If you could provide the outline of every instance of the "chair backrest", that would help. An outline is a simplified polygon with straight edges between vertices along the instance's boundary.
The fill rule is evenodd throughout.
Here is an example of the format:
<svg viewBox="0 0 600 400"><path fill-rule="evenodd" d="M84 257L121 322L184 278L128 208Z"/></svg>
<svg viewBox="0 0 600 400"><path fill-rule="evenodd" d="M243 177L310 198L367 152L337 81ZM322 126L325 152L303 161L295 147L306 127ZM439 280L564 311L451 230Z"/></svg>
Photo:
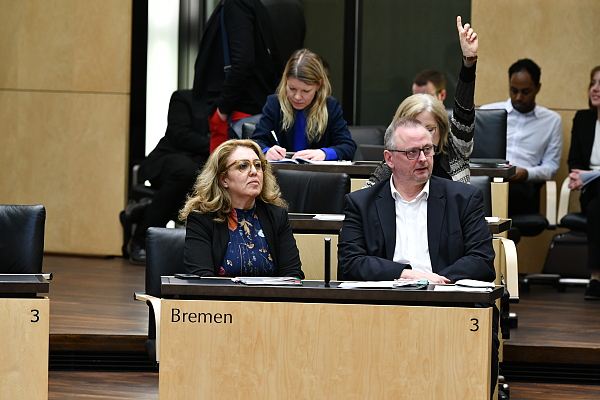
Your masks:
<svg viewBox="0 0 600 400"><path fill-rule="evenodd" d="M361 150L360 145L384 145L384 134L387 127L378 125L368 126L348 126L348 128L354 141L357 145L357 149L354 156L353 161L359 161L367 160ZM380 158L376 158L379 160L383 160L383 154Z"/></svg>
<svg viewBox="0 0 600 400"><path fill-rule="evenodd" d="M145 284L146 294L161 298L161 276L171 276L177 273L185 273L186 271L183 260L185 237L186 230L169 228L149 227L146 232L146 277Z"/></svg>
<svg viewBox="0 0 600 400"><path fill-rule="evenodd" d="M481 189L483 193L484 207L484 213L486 217L492 216L492 207L491 184L491 177L487 176L470 176L471 185L472 185Z"/></svg>
<svg viewBox="0 0 600 400"><path fill-rule="evenodd" d="M339 214L343 213L344 207L344 196L350 192L350 179L348 174L344 173L313 172L311 171L289 170L280 169L275 172L283 197L288 203L290 212L299 213L324 214Z"/></svg>
<svg viewBox="0 0 600 400"><path fill-rule="evenodd" d="M506 143L507 121L507 113L505 109L477 109L476 111L474 146L471 158L481 158L506 159Z"/></svg>
<svg viewBox="0 0 600 400"><path fill-rule="evenodd" d="M0 205L0 273L17 274L33 274L42 272L46 212L43 205Z"/></svg>

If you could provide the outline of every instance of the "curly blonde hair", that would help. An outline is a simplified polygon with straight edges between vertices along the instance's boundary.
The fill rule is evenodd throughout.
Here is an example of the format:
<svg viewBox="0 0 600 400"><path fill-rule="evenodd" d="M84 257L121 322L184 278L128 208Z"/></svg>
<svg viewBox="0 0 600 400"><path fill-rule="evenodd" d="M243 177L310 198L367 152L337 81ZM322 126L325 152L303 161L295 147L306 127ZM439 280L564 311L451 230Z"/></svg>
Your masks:
<svg viewBox="0 0 600 400"><path fill-rule="evenodd" d="M306 136L309 143L314 143L319 141L323 136L327 126L328 118L327 106L326 102L332 91L330 83L320 57L307 49L300 49L293 53L286 65L282 79L277 89L277 93L283 115L283 129L288 130L293 126L296 113L287 96L287 86L289 78L293 78L309 85L321 85L317 91L311 104L307 107L306 124Z"/></svg>
<svg viewBox="0 0 600 400"><path fill-rule="evenodd" d="M446 153L448 136L450 129L450 124L446 110L442 102L428 94L415 94L406 98L399 106L394 116L393 121L402 117L409 117L416 118L416 116L425 111L430 112L436 120L438 124L439 140L438 149L438 153Z"/></svg>
<svg viewBox="0 0 600 400"><path fill-rule="evenodd" d="M196 179L192 194L187 197L185 205L179 212L179 219L184 221L191 212L208 213L215 213L214 222L223 222L233 210L231 198L226 188L222 186L220 178L229 171L227 169L229 156L239 147L247 147L254 151L261 161L266 165L263 174L263 184L261 192L258 198L264 202L287 208L287 204L281 196L281 192L270 166L257 143L251 140L245 139L241 140L230 140L223 143L210 155L204 167Z"/></svg>

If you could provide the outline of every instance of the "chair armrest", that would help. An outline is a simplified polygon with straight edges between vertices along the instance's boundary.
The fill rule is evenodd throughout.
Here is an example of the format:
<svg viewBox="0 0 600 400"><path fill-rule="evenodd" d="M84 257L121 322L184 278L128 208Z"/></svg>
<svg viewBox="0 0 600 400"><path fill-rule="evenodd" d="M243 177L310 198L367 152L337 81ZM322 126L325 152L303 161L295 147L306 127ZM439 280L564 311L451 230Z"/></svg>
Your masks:
<svg viewBox="0 0 600 400"><path fill-rule="evenodd" d="M519 294L518 271L518 263L516 247L513 241L505 238L501 238L501 241L505 258L506 272L505 280L507 289L510 295L510 303L519 303Z"/></svg>
<svg viewBox="0 0 600 400"><path fill-rule="evenodd" d="M160 358L160 329L161 313L161 309L162 299L154 296L149 295L145 293L134 293L134 299L138 301L143 301L152 306L154 311L155 324L156 330L156 340L155 347L156 361L158 365Z"/></svg>
<svg viewBox="0 0 600 400"><path fill-rule="evenodd" d="M557 207L556 203L557 195L557 186L555 181L546 181L546 218L549 224L549 228L553 229L556 227L557 221L556 217L557 215Z"/></svg>
<svg viewBox="0 0 600 400"><path fill-rule="evenodd" d="M568 212L570 195L571 193L571 189L569 189L568 185L571 179L567 176L563 182L560 193L558 209L556 220L559 225L561 220Z"/></svg>

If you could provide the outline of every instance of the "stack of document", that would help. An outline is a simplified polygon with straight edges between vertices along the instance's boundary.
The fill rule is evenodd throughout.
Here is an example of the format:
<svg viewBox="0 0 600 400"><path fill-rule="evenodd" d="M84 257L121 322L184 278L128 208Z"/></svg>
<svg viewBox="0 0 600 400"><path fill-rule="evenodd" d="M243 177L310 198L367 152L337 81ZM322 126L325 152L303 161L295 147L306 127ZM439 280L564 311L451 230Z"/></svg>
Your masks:
<svg viewBox="0 0 600 400"><path fill-rule="evenodd" d="M313 219L322 220L338 221L342 221L346 218L344 214L318 214L313 217Z"/></svg>
<svg viewBox="0 0 600 400"><path fill-rule="evenodd" d="M247 285L302 285L302 281L300 279L293 277L237 277L235 278L231 278L232 282L239 283Z"/></svg>
<svg viewBox="0 0 600 400"><path fill-rule="evenodd" d="M434 290L439 291L445 291L478 292L491 292L496 285L492 282L488 282L476 280L468 279L457 280L455 284L442 284L436 285Z"/></svg>

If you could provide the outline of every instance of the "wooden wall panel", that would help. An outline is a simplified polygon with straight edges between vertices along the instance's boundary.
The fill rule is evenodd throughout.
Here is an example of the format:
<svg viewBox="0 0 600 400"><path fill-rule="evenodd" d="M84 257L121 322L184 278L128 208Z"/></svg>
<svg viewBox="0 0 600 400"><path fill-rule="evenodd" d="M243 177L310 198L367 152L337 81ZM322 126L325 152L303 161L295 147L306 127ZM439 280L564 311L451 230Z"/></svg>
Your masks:
<svg viewBox="0 0 600 400"><path fill-rule="evenodd" d="M95 0L91 1L67 0L42 1L28 0L19 1L1 0L2 12L0 16L0 51L3 61L0 65L0 84L2 88L33 90L68 90L129 93L131 45L131 2L118 0Z"/></svg>
<svg viewBox="0 0 600 400"><path fill-rule="evenodd" d="M47 210L45 251L50 252L101 255L120 254L121 230L118 215L126 200L127 152L129 129L131 31L132 1L112 0L26 0L20 1L0 0L0 122L1 141L0 152L0 203L15 204L44 204Z"/></svg>
<svg viewBox="0 0 600 400"><path fill-rule="evenodd" d="M567 161L572 123L576 110L587 108L587 88L590 70L600 63L598 44L600 40L600 25L597 20L600 13L600 2L596 0L472 0L472 23L480 38L480 46L475 97L476 105L505 100L509 97L508 86L508 67L520 58L530 58L540 66L542 71L541 81L542 87L537 99L537 103L560 113L563 124L563 154L561 166L555 178L559 190L562 182L568 174ZM521 273L537 273L541 271L552 236L557 231L548 231L534 238L524 238L517 247L519 258L519 269Z"/></svg>
<svg viewBox="0 0 600 400"><path fill-rule="evenodd" d="M123 207L126 190L125 184L129 97L121 95L29 92L0 92L0 121L11 128L3 132L4 149L11 149L0 158L0 203L43 204L47 207L46 238L45 251L87 254L115 254L119 249L121 237L118 213Z"/></svg>

